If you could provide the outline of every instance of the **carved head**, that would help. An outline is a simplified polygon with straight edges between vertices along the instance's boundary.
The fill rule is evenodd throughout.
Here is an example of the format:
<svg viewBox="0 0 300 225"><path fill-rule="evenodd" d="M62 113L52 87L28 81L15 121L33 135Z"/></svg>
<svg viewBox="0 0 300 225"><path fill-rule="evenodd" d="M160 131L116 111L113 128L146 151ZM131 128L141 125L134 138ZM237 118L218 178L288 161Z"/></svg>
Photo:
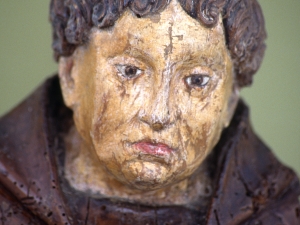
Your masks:
<svg viewBox="0 0 300 225"><path fill-rule="evenodd" d="M73 111L75 124L78 132L88 147L88 151L93 152L107 172L120 182L138 189L157 189L182 180L188 177L197 169L219 140L222 130L229 124L237 104L239 88L250 83L252 76L259 66L264 50L263 42L265 35L261 11L256 1L184 1L120 1L73 1L52 1L52 20L54 27L54 49L59 60L61 85L65 102Z"/></svg>

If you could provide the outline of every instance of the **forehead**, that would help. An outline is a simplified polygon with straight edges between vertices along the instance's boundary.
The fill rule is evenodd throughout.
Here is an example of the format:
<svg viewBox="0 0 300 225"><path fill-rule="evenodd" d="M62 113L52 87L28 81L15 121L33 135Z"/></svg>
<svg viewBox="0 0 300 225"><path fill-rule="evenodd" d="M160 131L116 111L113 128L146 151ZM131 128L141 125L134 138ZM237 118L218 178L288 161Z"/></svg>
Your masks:
<svg viewBox="0 0 300 225"><path fill-rule="evenodd" d="M126 53L136 56L146 55L154 60L163 56L164 60L174 60L195 58L200 57L204 57L208 60L213 59L214 62L219 59L223 60L224 53L227 53L222 21L220 18L218 25L213 28L208 28L204 26L198 21L187 14L176 1L171 1L167 8L159 14L153 15L143 18L137 18L132 12L128 10L119 18L111 29L101 30L94 28L91 34L91 41L94 48L99 50L98 53L105 57L113 57L116 55Z"/></svg>

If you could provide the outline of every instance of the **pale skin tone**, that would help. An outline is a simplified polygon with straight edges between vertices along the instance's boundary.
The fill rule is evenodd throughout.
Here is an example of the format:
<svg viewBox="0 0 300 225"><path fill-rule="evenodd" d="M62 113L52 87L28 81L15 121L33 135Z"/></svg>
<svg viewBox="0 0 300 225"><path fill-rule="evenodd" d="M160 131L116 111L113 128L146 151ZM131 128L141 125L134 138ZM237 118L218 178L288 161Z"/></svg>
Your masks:
<svg viewBox="0 0 300 225"><path fill-rule="evenodd" d="M235 91L232 64L225 42L222 20L214 28L208 29L185 13L176 1L172 1L168 7L158 15L138 19L132 12L126 11L117 21L113 27L103 30L92 28L89 42L84 46L79 46L71 57L60 58L60 80L66 105L73 110L75 125L66 139L67 146L65 166L66 178L75 189L97 195L119 198L143 203L163 205L178 204L188 204L202 196L209 194L203 190L210 188L210 180L206 176L203 162L216 144L223 129L229 124L238 99Z"/></svg>

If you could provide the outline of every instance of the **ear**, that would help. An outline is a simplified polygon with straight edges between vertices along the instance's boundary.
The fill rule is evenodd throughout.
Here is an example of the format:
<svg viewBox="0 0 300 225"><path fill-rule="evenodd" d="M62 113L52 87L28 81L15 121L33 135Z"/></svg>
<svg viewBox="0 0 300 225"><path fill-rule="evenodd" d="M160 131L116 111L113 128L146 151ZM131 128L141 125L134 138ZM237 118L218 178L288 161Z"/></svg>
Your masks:
<svg viewBox="0 0 300 225"><path fill-rule="evenodd" d="M75 85L73 75L72 73L74 64L73 56L69 56L71 57L60 57L59 62L59 76L60 84L64 100L65 103L68 107L73 108L75 97Z"/></svg>
<svg viewBox="0 0 300 225"><path fill-rule="evenodd" d="M224 127L228 127L235 112L236 107L238 103L240 94L239 88L236 86L238 85L234 85L231 93L229 97L227 108L226 119L225 117Z"/></svg>

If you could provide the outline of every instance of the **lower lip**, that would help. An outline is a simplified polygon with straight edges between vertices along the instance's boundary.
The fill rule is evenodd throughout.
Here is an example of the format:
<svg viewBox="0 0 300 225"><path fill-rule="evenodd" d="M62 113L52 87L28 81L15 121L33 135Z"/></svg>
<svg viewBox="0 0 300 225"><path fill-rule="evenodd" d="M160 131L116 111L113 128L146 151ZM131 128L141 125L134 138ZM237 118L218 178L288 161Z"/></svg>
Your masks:
<svg viewBox="0 0 300 225"><path fill-rule="evenodd" d="M164 144L156 144L145 142L139 142L133 145L135 146L135 147L145 153L155 155L165 155L170 153L174 150L168 146Z"/></svg>

